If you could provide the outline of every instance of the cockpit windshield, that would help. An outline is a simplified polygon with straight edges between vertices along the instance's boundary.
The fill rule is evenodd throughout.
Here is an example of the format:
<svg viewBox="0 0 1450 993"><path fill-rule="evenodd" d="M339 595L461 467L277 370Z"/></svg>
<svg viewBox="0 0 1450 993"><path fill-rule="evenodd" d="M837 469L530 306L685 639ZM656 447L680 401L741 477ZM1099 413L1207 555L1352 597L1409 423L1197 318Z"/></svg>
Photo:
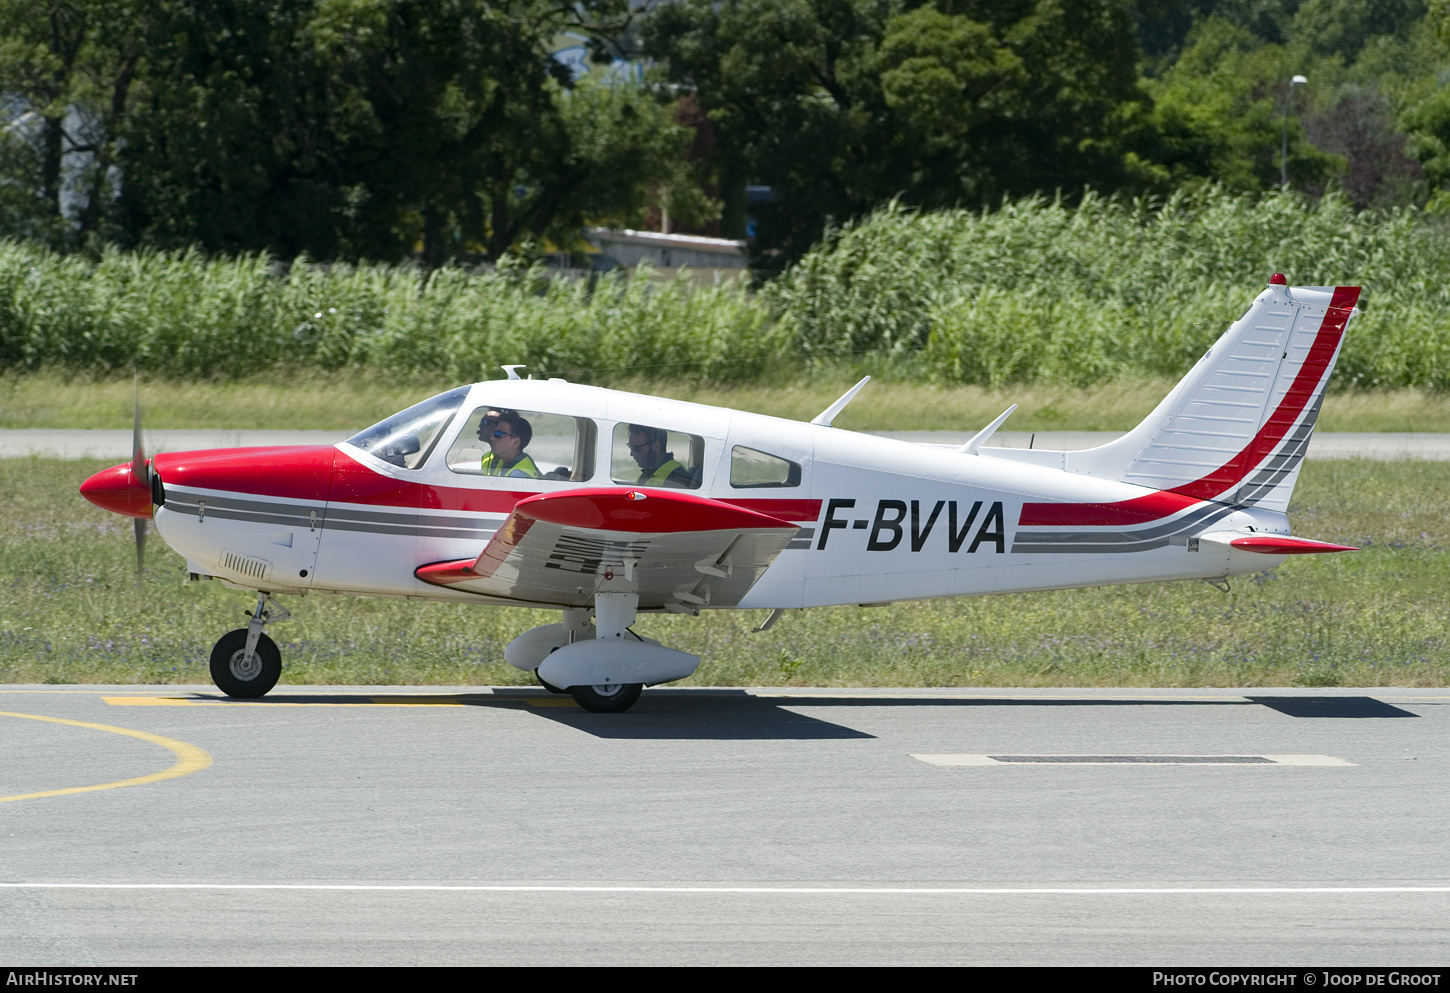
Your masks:
<svg viewBox="0 0 1450 993"><path fill-rule="evenodd" d="M471 387L464 386L426 400L390 417L347 439L348 443L390 464L410 469L419 467L426 461L442 431L461 407Z"/></svg>

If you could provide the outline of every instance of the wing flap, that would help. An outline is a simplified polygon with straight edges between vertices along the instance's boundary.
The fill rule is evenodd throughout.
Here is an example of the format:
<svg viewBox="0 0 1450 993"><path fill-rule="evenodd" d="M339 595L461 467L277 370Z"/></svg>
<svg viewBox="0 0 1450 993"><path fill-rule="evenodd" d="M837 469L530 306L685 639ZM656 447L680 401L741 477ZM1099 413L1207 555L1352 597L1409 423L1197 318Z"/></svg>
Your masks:
<svg viewBox="0 0 1450 993"><path fill-rule="evenodd" d="M592 605L595 593L606 583L610 591L638 592L639 608L693 611L703 606L736 606L799 530L799 525L730 504L687 493L593 488L532 496L520 501L476 560L431 563L414 571L422 581L475 593L540 604L582 607Z"/></svg>

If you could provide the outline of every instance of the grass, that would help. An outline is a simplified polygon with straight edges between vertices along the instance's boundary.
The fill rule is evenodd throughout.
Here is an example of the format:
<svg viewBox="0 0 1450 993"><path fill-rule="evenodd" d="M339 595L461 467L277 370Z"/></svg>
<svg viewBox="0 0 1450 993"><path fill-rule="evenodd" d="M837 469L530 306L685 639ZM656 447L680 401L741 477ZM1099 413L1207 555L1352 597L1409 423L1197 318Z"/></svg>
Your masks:
<svg viewBox="0 0 1450 993"><path fill-rule="evenodd" d="M787 613L769 634L749 635L762 612L710 612L700 618L645 616L636 629L707 660L691 683L716 685L1087 686L1447 686L1450 619L1443 607L1450 581L1450 528L1442 509L1450 503L1450 463L1337 460L1306 463L1290 514L1297 534L1363 546L1361 553L1301 557L1265 574L1237 580L1226 595L1203 583L1157 584ZM212 583L184 583L184 564L157 539L148 543L146 576L136 583L129 521L92 508L76 494L76 485L104 463L27 459L0 462L0 496L8 510L0 521L0 681L50 683L207 683L206 663L213 640L244 623L250 597ZM271 628L283 651L286 683L490 685L526 683L528 678L501 662L504 645L528 627L557 619L553 613L327 596L285 599L295 618Z"/></svg>
<svg viewBox="0 0 1450 993"><path fill-rule="evenodd" d="M149 429L216 428L358 430L425 397L460 384L439 375L381 373L375 370L351 368L339 370L278 370L244 380L187 382L151 378L141 381L145 426ZM994 387L875 380L836 420L836 426L854 430L977 430L1012 403L1021 405L1005 428L1020 431L1086 430L1125 431L1137 424L1174 385L1167 378L1118 380L1084 388L1038 383ZM34 373L0 372L0 429L47 428L129 429L133 421L132 377L46 371ZM775 385L710 386L667 380L626 379L610 384L622 389L808 421L841 395L856 380L822 372ZM1318 428L1332 432L1450 432L1450 394L1385 389L1334 391L1324 405Z"/></svg>

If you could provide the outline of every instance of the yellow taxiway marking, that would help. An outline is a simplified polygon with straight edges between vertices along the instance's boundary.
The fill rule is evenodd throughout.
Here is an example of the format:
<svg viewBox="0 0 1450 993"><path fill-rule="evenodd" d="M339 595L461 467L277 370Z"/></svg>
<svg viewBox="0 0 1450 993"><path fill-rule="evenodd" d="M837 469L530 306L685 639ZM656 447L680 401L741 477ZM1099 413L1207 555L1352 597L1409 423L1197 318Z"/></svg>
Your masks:
<svg viewBox="0 0 1450 993"><path fill-rule="evenodd" d="M369 698L374 705L393 706L463 706L462 700L456 696L374 696Z"/></svg>
<svg viewBox="0 0 1450 993"><path fill-rule="evenodd" d="M212 757L204 750L194 745L150 733L108 725L44 716L0 711L0 716L36 720L97 730L128 736L159 745L171 751L177 758L176 763L166 770L144 776L100 784L0 797L1 802L56 796L146 784L186 775L203 770L212 764Z"/></svg>
<svg viewBox="0 0 1450 993"><path fill-rule="evenodd" d="M176 697L102 697L103 701L109 705L162 706L169 706L186 705L196 702L186 698Z"/></svg>
<svg viewBox="0 0 1450 993"><path fill-rule="evenodd" d="M325 707L408 706L463 706L459 697L371 697L353 702L330 700L312 702L290 701L244 700L180 697L102 696L103 702L115 706L212 706Z"/></svg>

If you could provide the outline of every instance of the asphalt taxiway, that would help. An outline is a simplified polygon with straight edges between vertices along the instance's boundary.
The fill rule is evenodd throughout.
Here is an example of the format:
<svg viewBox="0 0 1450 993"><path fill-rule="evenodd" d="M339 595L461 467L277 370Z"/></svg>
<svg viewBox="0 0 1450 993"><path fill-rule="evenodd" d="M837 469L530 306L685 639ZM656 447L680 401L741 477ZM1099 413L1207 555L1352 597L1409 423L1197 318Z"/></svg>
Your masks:
<svg viewBox="0 0 1450 993"><path fill-rule="evenodd" d="M652 690L626 715L592 715L540 690L471 688L281 687L260 702L230 702L208 687L0 687L0 961L7 965L316 964L790 964L1445 965L1450 955L1450 692L1412 689L1115 690Z"/></svg>

